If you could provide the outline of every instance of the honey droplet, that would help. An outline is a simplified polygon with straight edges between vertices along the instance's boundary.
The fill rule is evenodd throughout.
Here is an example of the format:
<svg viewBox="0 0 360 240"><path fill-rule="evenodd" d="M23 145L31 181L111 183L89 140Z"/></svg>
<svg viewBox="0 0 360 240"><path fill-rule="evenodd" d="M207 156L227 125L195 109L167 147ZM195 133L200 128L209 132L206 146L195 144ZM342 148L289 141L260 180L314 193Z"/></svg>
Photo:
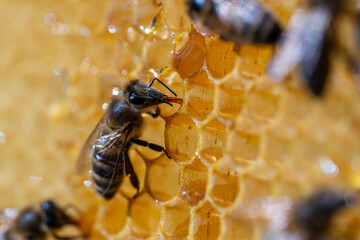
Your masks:
<svg viewBox="0 0 360 240"><path fill-rule="evenodd" d="M173 55L172 65L178 72L182 78L188 77L189 76L200 70L200 69L204 64L205 59L206 55L206 46L204 37L200 34L194 30L191 30L188 34L188 39L182 39L182 41L186 41L186 43L181 42L177 43L176 50L181 45L181 49L177 50Z"/></svg>

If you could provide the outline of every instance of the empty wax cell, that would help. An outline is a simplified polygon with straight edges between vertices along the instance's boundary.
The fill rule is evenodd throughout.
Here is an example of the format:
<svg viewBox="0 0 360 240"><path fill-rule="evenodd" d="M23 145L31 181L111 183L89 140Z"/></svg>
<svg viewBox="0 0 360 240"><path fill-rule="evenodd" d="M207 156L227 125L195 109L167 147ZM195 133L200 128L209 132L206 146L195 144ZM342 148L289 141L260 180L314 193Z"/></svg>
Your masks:
<svg viewBox="0 0 360 240"><path fill-rule="evenodd" d="M154 18L160 9L161 5L161 3L156 1L150 0L139 0L137 1L133 1L133 12L131 17L132 17L134 25L140 28L150 28Z"/></svg>
<svg viewBox="0 0 360 240"><path fill-rule="evenodd" d="M168 200L176 194L179 188L179 167L177 163L172 159L168 159L166 155L164 154L157 159L153 161L149 167L148 167L146 183L149 190L149 194L158 201L163 202Z"/></svg>
<svg viewBox="0 0 360 240"><path fill-rule="evenodd" d="M173 50L173 40L170 36L169 38L163 40L163 39L146 40L143 46L143 53L142 58L143 66L147 69L152 69L156 72L159 72L161 68L172 65L171 64L171 54Z"/></svg>
<svg viewBox="0 0 360 240"><path fill-rule="evenodd" d="M104 229L107 233L111 234L115 234L119 232L120 232L125 225L127 216L128 200L119 194L116 194L114 198L110 201L103 202L100 206L99 209L98 220L100 224L102 229Z"/></svg>
<svg viewBox="0 0 360 240"><path fill-rule="evenodd" d="M184 1L180 0L170 0L164 2L164 19L167 25L170 29L171 31L176 32L182 32L189 28L190 26L190 21L186 13L186 9L185 6Z"/></svg>
<svg viewBox="0 0 360 240"><path fill-rule="evenodd" d="M130 217L129 226L132 233L134 235L141 238L147 238L153 234L157 231L160 218L161 208L159 204L149 195L147 193L143 193L133 200L130 208L129 217Z"/></svg>
<svg viewBox="0 0 360 240"><path fill-rule="evenodd" d="M113 31L114 34L116 31L121 31L126 28L130 23L131 25L131 13L132 15L131 7L132 1L128 0L123 0L119 1L115 0L112 0L109 5L107 14L106 19L106 23L110 32Z"/></svg>

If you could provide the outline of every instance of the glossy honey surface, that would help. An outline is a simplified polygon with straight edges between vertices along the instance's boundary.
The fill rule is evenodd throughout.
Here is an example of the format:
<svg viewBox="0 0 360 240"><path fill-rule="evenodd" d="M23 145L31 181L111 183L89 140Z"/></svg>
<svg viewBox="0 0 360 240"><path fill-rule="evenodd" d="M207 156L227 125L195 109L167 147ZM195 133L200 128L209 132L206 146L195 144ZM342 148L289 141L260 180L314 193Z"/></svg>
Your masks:
<svg viewBox="0 0 360 240"><path fill-rule="evenodd" d="M352 188L360 188L360 94L355 78L343 61L335 56L328 86L322 99L318 99L310 95L295 73L291 75L282 83L274 83L264 74L274 46L235 45L202 33L192 27L183 1L179 0L86 0L44 1L0 0L0 197L0 209L17 208L48 198L56 199L60 204L74 203L84 211L87 225L91 232L90 239L261 239L274 215L266 214L262 207L269 197L280 198L284 196L294 202L322 186L334 186ZM159 77L185 101L182 106L161 106L161 117L155 120L146 115L141 139L164 146L173 159L169 159L163 154L138 146L131 147L130 157L140 181L140 195L133 199L136 192L126 177L118 193L110 202L96 196L90 177L76 175L76 160L83 143L101 117L111 96L113 86L123 86L129 79L138 78L149 82L154 77ZM299 6L299 1L261 0L284 27L292 12ZM337 220L337 230L356 237L359 221L355 213L343 217L344 221ZM155 82L154 87L169 95L165 88Z"/></svg>

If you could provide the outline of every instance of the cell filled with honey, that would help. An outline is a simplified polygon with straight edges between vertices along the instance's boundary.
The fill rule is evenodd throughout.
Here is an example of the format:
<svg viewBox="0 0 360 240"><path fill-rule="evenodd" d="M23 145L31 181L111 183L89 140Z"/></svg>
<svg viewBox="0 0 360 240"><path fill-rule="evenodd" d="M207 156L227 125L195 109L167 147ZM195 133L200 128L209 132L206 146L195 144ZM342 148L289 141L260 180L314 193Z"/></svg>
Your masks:
<svg viewBox="0 0 360 240"><path fill-rule="evenodd" d="M250 84L244 82L240 77L234 73L227 75L217 87L217 95L216 110L219 115L224 118L229 119L233 118L238 115L241 111L243 107L244 97L246 90Z"/></svg>
<svg viewBox="0 0 360 240"><path fill-rule="evenodd" d="M180 192L181 196L184 200L188 202L192 205L195 205L204 198L206 189L208 174L208 169L206 165L196 156L192 161L187 164L183 165L180 176L181 180Z"/></svg>
<svg viewBox="0 0 360 240"><path fill-rule="evenodd" d="M174 157L176 160L184 162L189 161L191 157L195 152L196 150L198 131L197 127L194 122L189 116L184 113L179 112L179 113L171 117L166 119L166 129L165 131L166 147L170 155ZM171 139L171 141L167 141L167 139Z"/></svg>
<svg viewBox="0 0 360 240"><path fill-rule="evenodd" d="M221 78L228 74L230 72L231 72L234 66L236 54L233 50L234 46L235 45L229 42L225 42L218 39L211 40L208 46L208 54L206 60L207 67L211 75L215 78Z"/></svg>
<svg viewBox="0 0 360 240"><path fill-rule="evenodd" d="M247 99L247 103L246 104L249 111L253 116L255 118L259 120L265 121L269 121L276 117L279 112L279 100L281 92L281 88L277 85L267 82L261 82L255 86L251 90Z"/></svg>
<svg viewBox="0 0 360 240"><path fill-rule="evenodd" d="M160 226L160 230L166 239L187 239L189 225L190 217L190 205L186 202L180 198L176 198L167 202L169 203L164 204L164 208L163 212Z"/></svg>
<svg viewBox="0 0 360 240"><path fill-rule="evenodd" d="M175 47L175 51L173 55L172 66L175 68L182 78L188 77L193 74L199 71L203 67L206 56L206 46L204 37L193 29L183 35L182 35Z"/></svg>
<svg viewBox="0 0 360 240"><path fill-rule="evenodd" d="M237 169L235 163L230 159L226 158L221 161L217 162L212 168L210 174L212 175L209 179L209 194L216 205L224 207L231 205L237 197L239 193L240 189L239 181L241 172Z"/></svg>
<svg viewBox="0 0 360 240"><path fill-rule="evenodd" d="M215 118L209 118L201 128L199 129L200 133L200 139L199 152L200 156L207 160L211 162L215 162L221 158L223 153L222 150L224 146L226 135L226 126L222 122Z"/></svg>
<svg viewBox="0 0 360 240"><path fill-rule="evenodd" d="M204 201L197 205L197 206L194 210L191 219L191 227L190 231L193 238L198 240L203 239L215 239L219 236L220 230L220 224L219 213L216 208L213 207L210 202Z"/></svg>
<svg viewBox="0 0 360 240"><path fill-rule="evenodd" d="M213 82L209 78L207 72L203 71L199 71L199 72L188 78L186 84L186 88L187 92L186 97L187 104L186 105L186 109L189 114L195 118L199 120L203 120L210 114L213 109L214 102L215 86Z"/></svg>
<svg viewBox="0 0 360 240"><path fill-rule="evenodd" d="M276 214L282 210L274 207L272 200L278 198L296 202L322 186L340 186L359 189L360 157L360 119L359 94L356 77L340 51L349 48L350 41L340 41L351 38L355 24L342 19L352 19L348 12L335 21L341 31L334 41L339 43L339 53L333 54L328 86L323 97L316 99L309 93L295 70L280 83L275 82L267 76L266 71L274 49L273 45L264 46L245 44L235 44L221 40L217 33L202 33L195 28L187 13L188 8L183 0L155 0L57 1L44 1L34 4L25 1L13 0L0 4L3 11L0 44L7 47L0 52L0 116L0 157L3 163L0 172L0 209L0 220L3 212L48 198L54 198L65 204L69 202L79 206L84 213L83 229L90 234L89 239L153 239L263 239L263 233L276 222ZM83 143L107 108L115 86L122 86L135 77L149 83L156 76L182 99L184 104L159 104L161 112L158 118L145 117L140 139L165 147L171 159L163 153L133 144L129 150L130 160L139 179L140 189L139 195L127 175L112 201L103 201L97 195L90 175L81 178L75 174L75 162ZM356 238L359 220L357 210L335 218L329 233L334 238ZM258 2L274 16L283 28L302 3L296 0L284 1L267 0ZM168 89L157 81L152 86L168 96L172 96ZM354 1L349 1L350 8L357 9Z"/></svg>

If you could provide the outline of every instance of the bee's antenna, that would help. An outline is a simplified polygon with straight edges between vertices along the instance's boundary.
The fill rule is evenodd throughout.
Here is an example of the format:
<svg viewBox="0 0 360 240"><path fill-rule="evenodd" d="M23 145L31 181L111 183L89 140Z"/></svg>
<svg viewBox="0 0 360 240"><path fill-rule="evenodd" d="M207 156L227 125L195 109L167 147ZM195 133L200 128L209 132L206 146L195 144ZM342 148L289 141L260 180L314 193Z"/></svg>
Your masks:
<svg viewBox="0 0 360 240"><path fill-rule="evenodd" d="M176 96L178 95L174 92L165 84L157 78L155 78L150 82L149 87L150 88L154 82L156 80L169 90L174 96Z"/></svg>

